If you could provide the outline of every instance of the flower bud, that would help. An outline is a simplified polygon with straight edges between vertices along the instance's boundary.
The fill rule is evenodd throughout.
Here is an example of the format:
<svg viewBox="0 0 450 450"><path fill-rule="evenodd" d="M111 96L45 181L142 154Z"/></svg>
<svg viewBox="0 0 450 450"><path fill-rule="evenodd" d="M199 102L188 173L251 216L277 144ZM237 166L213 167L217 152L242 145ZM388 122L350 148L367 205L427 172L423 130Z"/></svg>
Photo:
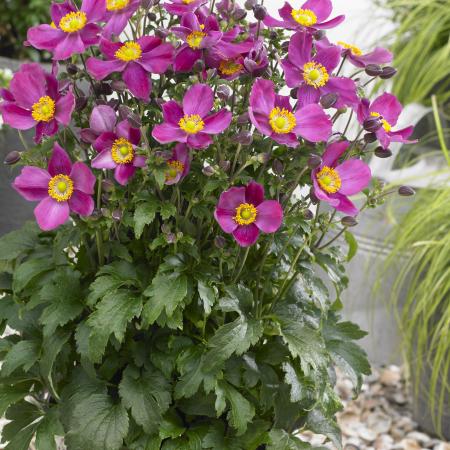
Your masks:
<svg viewBox="0 0 450 450"><path fill-rule="evenodd" d="M107 104L109 106L113 109L116 110L120 103L120 100L118 99L110 99Z"/></svg>
<svg viewBox="0 0 450 450"><path fill-rule="evenodd" d="M315 205L319 203L319 199L316 196L312 187L310 190L309 196L311 201L311 203Z"/></svg>
<svg viewBox="0 0 450 450"><path fill-rule="evenodd" d="M21 153L17 151L10 151L6 156L4 160L4 164L7 165L13 165L17 163L21 158Z"/></svg>
<svg viewBox="0 0 450 450"><path fill-rule="evenodd" d="M244 4L245 9L249 10L249 11L253 9L256 5L256 0L246 0Z"/></svg>
<svg viewBox="0 0 450 450"><path fill-rule="evenodd" d="M113 191L115 186L113 181L109 179L105 179L103 180L101 185L102 191L108 193Z"/></svg>
<svg viewBox="0 0 450 450"><path fill-rule="evenodd" d="M260 5L256 5L253 9L255 18L260 21L264 20L267 15L267 10L264 6Z"/></svg>
<svg viewBox="0 0 450 450"><path fill-rule="evenodd" d="M366 133L364 136L364 141L367 143L372 143L376 141L377 139L377 137L375 133Z"/></svg>
<svg viewBox="0 0 450 450"><path fill-rule="evenodd" d="M321 106L325 109L328 109L334 106L338 100L339 97L338 94L333 93L329 93L324 95L320 98L320 102Z"/></svg>
<svg viewBox="0 0 450 450"><path fill-rule="evenodd" d="M243 145L249 145L251 144L253 140L253 136L251 132L247 130L237 133L232 139L233 141Z"/></svg>
<svg viewBox="0 0 450 450"><path fill-rule="evenodd" d="M319 155L315 154L311 154L307 162L308 167L313 170L320 166L322 163L322 159Z"/></svg>
<svg viewBox="0 0 450 450"><path fill-rule="evenodd" d="M122 219L123 215L123 214L122 210L118 209L115 209L112 213L111 215L114 221L120 221Z"/></svg>
<svg viewBox="0 0 450 450"><path fill-rule="evenodd" d="M269 161L270 157L269 153L261 153L257 155L257 161L261 163L261 164L265 164Z"/></svg>
<svg viewBox="0 0 450 450"><path fill-rule="evenodd" d="M245 112L237 118L237 123L241 125L247 124L249 121L249 116L248 112Z"/></svg>
<svg viewBox="0 0 450 450"><path fill-rule="evenodd" d="M382 73L380 76L381 79L389 79L395 76L398 70L393 67L387 66L382 69Z"/></svg>
<svg viewBox="0 0 450 450"><path fill-rule="evenodd" d="M379 118L377 117L368 117L363 123L363 128L367 131L373 133L377 131L381 128L382 124Z"/></svg>
<svg viewBox="0 0 450 450"><path fill-rule="evenodd" d="M290 93L290 97L294 99L297 99L297 88L293 88L295 89L291 89Z"/></svg>
<svg viewBox="0 0 450 450"><path fill-rule="evenodd" d="M154 4L153 0L142 0L141 3L142 8L147 9L151 8Z"/></svg>
<svg viewBox="0 0 450 450"><path fill-rule="evenodd" d="M277 32L275 30L271 30L269 34L269 39L271 40L275 40L278 36Z"/></svg>
<svg viewBox="0 0 450 450"><path fill-rule="evenodd" d="M303 216L305 219L306 220L312 220L314 218L314 214L311 210L307 209L303 211Z"/></svg>
<svg viewBox="0 0 450 450"><path fill-rule="evenodd" d="M350 216L346 216L341 219L341 221L342 225L346 227L353 227L357 225L358 225L358 223L356 219L354 217Z"/></svg>
<svg viewBox="0 0 450 450"><path fill-rule="evenodd" d="M219 162L219 166L224 172L228 172L230 168L231 164L232 163L228 160L223 160Z"/></svg>
<svg viewBox="0 0 450 450"><path fill-rule="evenodd" d="M232 93L232 92L229 86L225 85L220 85L217 89L217 96L224 101L226 101L231 97Z"/></svg>
<svg viewBox="0 0 450 450"><path fill-rule="evenodd" d="M226 243L226 241L224 237L222 236L216 236L214 240L214 243L217 248L221 249L225 247Z"/></svg>
<svg viewBox="0 0 450 450"><path fill-rule="evenodd" d="M77 74L79 70L77 66L77 65L70 63L66 66L67 73L72 76Z"/></svg>
<svg viewBox="0 0 450 450"><path fill-rule="evenodd" d="M202 172L204 175L209 177L214 175L215 174L215 170L210 166L205 166L202 170Z"/></svg>
<svg viewBox="0 0 450 450"><path fill-rule="evenodd" d="M124 92L127 88L126 84L121 80L115 80L111 82L111 88L115 91L120 93Z"/></svg>
<svg viewBox="0 0 450 450"><path fill-rule="evenodd" d="M280 160L276 159L275 159L272 164L272 169L276 175L282 175L284 171L284 166L282 162Z"/></svg>
<svg viewBox="0 0 450 450"><path fill-rule="evenodd" d="M392 156L392 151L389 149L384 149L384 148L380 146L376 148L374 152L374 155L379 158L388 158Z"/></svg>
<svg viewBox="0 0 450 450"><path fill-rule="evenodd" d="M414 196L416 192L415 191L412 187L408 186L400 186L398 190L398 194L401 196Z"/></svg>
<svg viewBox="0 0 450 450"><path fill-rule="evenodd" d="M322 40L326 35L326 34L325 30L316 30L318 31L314 32L313 36L315 40Z"/></svg>
<svg viewBox="0 0 450 450"><path fill-rule="evenodd" d="M234 20L238 21L242 20L247 16L247 12L244 9L240 8L236 8L232 15L234 19Z"/></svg>
<svg viewBox="0 0 450 450"><path fill-rule="evenodd" d="M157 15L155 13L151 12L150 11L147 15L147 17L151 22L156 21L157 17Z"/></svg>
<svg viewBox="0 0 450 450"><path fill-rule="evenodd" d="M282 43L281 46L282 50L286 52L288 51L289 47L289 41L286 41Z"/></svg>
<svg viewBox="0 0 450 450"><path fill-rule="evenodd" d="M365 69L366 74L373 77L376 77L381 75L383 71L383 69L380 65L376 64L368 64Z"/></svg>
<svg viewBox="0 0 450 450"><path fill-rule="evenodd" d="M164 39L169 35L169 31L165 29L161 28L159 28L155 30L155 35L160 38L163 39Z"/></svg>
<svg viewBox="0 0 450 450"><path fill-rule="evenodd" d="M197 60L193 66L193 72L195 73L199 73L205 70L205 64L203 60L201 59L199 60Z"/></svg>
<svg viewBox="0 0 450 450"><path fill-rule="evenodd" d="M79 112L83 110L87 106L88 102L88 100L87 98L83 96L84 97L77 97L75 103L75 111Z"/></svg>

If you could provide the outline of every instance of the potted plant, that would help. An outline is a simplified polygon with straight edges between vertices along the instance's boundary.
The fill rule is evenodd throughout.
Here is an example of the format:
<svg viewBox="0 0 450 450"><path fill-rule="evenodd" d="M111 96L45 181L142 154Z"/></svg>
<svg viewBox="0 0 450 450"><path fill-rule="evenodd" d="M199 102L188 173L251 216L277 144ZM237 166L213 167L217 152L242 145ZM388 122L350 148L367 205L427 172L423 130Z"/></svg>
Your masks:
<svg viewBox="0 0 450 450"><path fill-rule="evenodd" d="M382 204L387 194L363 160L376 140L385 152L391 140L407 141L413 127L399 130L395 125L402 107L394 96L386 93L371 102L364 97L364 84L381 76L388 79L396 71L376 64L389 62L391 54L381 49L364 56L353 46L331 44L319 30L342 23L344 16L331 18L330 1L308 2L297 11L287 4L280 11L281 19L268 16L263 5L252 5L257 22L248 23L245 10L230 2L174 1L161 5L148 1L82 1L51 4L51 21L28 30L29 45L52 52L55 63L51 74L35 64L25 64L14 76L0 106L4 121L16 129L34 129L36 145L20 155L21 172L12 185L23 198L36 202L35 222L0 238L0 310L2 325L11 328L1 341L0 404L9 422L1 434L9 449L27 448L34 436L37 449L55 448L55 436L63 436L68 449L118 450L157 449L303 449L312 447L294 435L298 428L324 434L340 449L340 433L333 416L343 406L334 389L336 365L352 378L356 394L370 368L365 354L354 341L366 335L357 325L340 319L341 294L347 283L345 265L357 248L351 231L360 211ZM357 137L351 140L333 125L338 116L355 117L360 125ZM360 78L338 76L346 61L366 71ZM317 274L324 269L336 291L331 294ZM345 255L335 243L342 234L350 245ZM357 193L365 199L360 208L349 198ZM286 85L292 89L291 97L278 93ZM297 187L306 186L309 193L297 195Z"/></svg>

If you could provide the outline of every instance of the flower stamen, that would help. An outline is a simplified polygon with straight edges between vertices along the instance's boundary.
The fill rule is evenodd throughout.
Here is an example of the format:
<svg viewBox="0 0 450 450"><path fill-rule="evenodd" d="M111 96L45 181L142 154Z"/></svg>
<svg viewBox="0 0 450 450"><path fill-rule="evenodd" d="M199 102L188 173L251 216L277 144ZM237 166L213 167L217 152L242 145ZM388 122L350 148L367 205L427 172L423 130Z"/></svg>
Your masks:
<svg viewBox="0 0 450 450"><path fill-rule="evenodd" d="M317 23L317 17L315 13L311 10L309 9L300 9L296 10L292 10L291 14L294 20L298 23L303 26L311 26Z"/></svg>
<svg viewBox="0 0 450 450"><path fill-rule="evenodd" d="M390 132L392 128L392 125L387 121L377 112L372 112L369 114L373 117L379 118L381 122L383 128L386 132Z"/></svg>
<svg viewBox="0 0 450 450"><path fill-rule="evenodd" d="M41 97L37 103L33 104L32 109L32 116L35 121L40 122L49 122L54 118L56 105L54 100L50 96Z"/></svg>
<svg viewBox="0 0 450 450"><path fill-rule="evenodd" d="M197 49L201 47L200 46L204 38L207 34L203 32L199 31L194 31L188 35L186 39L187 44L193 49Z"/></svg>
<svg viewBox="0 0 450 450"><path fill-rule="evenodd" d="M86 13L80 11L76 11L78 12L73 12L69 13L62 17L59 23L59 28L67 33L71 33L79 31L85 27L87 22L87 18Z"/></svg>
<svg viewBox="0 0 450 450"><path fill-rule="evenodd" d="M360 48L351 44L348 44L342 41L338 41L337 44L338 45L346 49L350 50L353 55L357 56L361 56L362 54L362 52Z"/></svg>
<svg viewBox="0 0 450 450"><path fill-rule="evenodd" d="M132 144L128 140L124 138L119 138L115 140L111 149L111 154L113 161L117 164L126 164L131 163L134 157L134 153Z"/></svg>
<svg viewBox="0 0 450 450"><path fill-rule="evenodd" d="M277 107L271 110L269 117L269 121L272 128L275 133L286 134L291 132L295 127L297 123L296 119L293 113L284 108L282 109Z"/></svg>
<svg viewBox="0 0 450 450"><path fill-rule="evenodd" d="M334 193L338 192L341 187L341 178L336 170L325 165L316 175L317 180L320 186L325 192L330 193Z"/></svg>
<svg viewBox="0 0 450 450"><path fill-rule="evenodd" d="M106 9L109 11L118 11L123 9L127 7L129 3L130 0L107 0L106 3Z"/></svg>
<svg viewBox="0 0 450 450"><path fill-rule="evenodd" d="M236 214L234 218L235 222L240 225L248 225L255 222L257 215L257 211L256 207L252 204L248 203L244 203L239 205L236 209Z"/></svg>
<svg viewBox="0 0 450 450"><path fill-rule="evenodd" d="M48 185L48 193L50 197L54 199L58 202L62 202L66 201L70 199L73 193L73 181L67 175L59 174L51 178Z"/></svg>
<svg viewBox="0 0 450 450"><path fill-rule="evenodd" d="M126 62L137 60L141 57L142 53L142 49L138 42L130 41L123 44L115 53L116 58Z"/></svg>
<svg viewBox="0 0 450 450"><path fill-rule="evenodd" d="M179 122L179 127L187 133L190 134L195 134L201 131L204 127L204 123L202 119L199 115L195 114L190 114L192 115L185 115Z"/></svg>
<svg viewBox="0 0 450 450"><path fill-rule="evenodd" d="M175 179L178 175L179 174L183 172L185 165L180 161L177 160L167 161L168 168L165 174L166 180L167 181L169 181Z"/></svg>
<svg viewBox="0 0 450 450"><path fill-rule="evenodd" d="M329 79L329 75L325 67L321 64L314 62L309 62L304 65L303 70L304 71L303 76L304 79L307 84L316 88L322 87L326 85Z"/></svg>
<svg viewBox="0 0 450 450"><path fill-rule="evenodd" d="M219 70L222 74L230 76L235 74L239 72L243 69L243 65L233 60L222 60L219 65Z"/></svg>

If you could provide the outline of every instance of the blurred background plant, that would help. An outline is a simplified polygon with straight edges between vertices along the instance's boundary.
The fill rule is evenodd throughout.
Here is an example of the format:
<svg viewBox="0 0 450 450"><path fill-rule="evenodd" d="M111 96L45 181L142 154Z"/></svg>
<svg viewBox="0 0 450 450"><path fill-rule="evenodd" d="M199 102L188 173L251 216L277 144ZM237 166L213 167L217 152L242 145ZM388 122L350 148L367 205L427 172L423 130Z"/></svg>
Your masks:
<svg viewBox="0 0 450 450"><path fill-rule="evenodd" d="M31 47L24 46L24 39L28 28L39 23L45 23L49 21L48 12L49 0L0 0L0 56L16 59L28 59L37 60L42 59L42 55Z"/></svg>

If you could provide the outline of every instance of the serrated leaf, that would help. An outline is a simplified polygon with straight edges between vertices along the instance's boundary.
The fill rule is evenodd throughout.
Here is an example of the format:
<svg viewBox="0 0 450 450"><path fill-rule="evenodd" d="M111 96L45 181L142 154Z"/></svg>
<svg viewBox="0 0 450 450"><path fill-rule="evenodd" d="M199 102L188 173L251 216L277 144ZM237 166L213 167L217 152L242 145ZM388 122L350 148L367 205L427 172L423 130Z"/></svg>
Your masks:
<svg viewBox="0 0 450 450"><path fill-rule="evenodd" d="M96 301L100 299L105 296L109 292L117 290L123 283L115 278L111 276L100 276L94 280L91 284L89 288L91 292L90 293L87 300L88 305L92 306L95 305Z"/></svg>
<svg viewBox="0 0 450 450"><path fill-rule="evenodd" d="M151 199L143 203L139 203L136 207L134 215L134 231L136 239L140 239L143 232L145 226L153 222L159 207L157 199Z"/></svg>
<svg viewBox="0 0 450 450"><path fill-rule="evenodd" d="M186 297L188 290L188 281L186 275L175 273L158 273L153 279L152 283L144 292L144 296L150 297L144 306L143 317L148 324L153 324L159 317L164 310L168 317L172 316L175 310Z"/></svg>
<svg viewBox="0 0 450 450"><path fill-rule="evenodd" d="M302 386L298 374L296 370L291 363L285 362L282 366L283 370L285 373L285 382L290 385L290 400L292 403L299 402L302 397Z"/></svg>
<svg viewBox="0 0 450 450"><path fill-rule="evenodd" d="M311 449L311 445L301 440L295 436L281 429L274 429L269 432L269 445L267 446L267 450L304 450Z"/></svg>
<svg viewBox="0 0 450 450"><path fill-rule="evenodd" d="M160 450L161 446L162 440L159 436L143 436L129 446L130 450Z"/></svg>
<svg viewBox="0 0 450 450"><path fill-rule="evenodd" d="M39 258L35 259L30 259L21 264L14 270L13 277L13 287L14 291L18 292L24 289L34 278L47 272L54 269L53 262L48 258Z"/></svg>
<svg viewBox="0 0 450 450"><path fill-rule="evenodd" d="M356 254L358 249L358 243L354 236L351 232L347 231L345 231L344 236L346 241L348 245L347 262L351 261Z"/></svg>
<svg viewBox="0 0 450 450"><path fill-rule="evenodd" d="M206 285L203 281L199 280L198 283L198 290L199 296L203 303L203 307L206 315L209 315L211 312L211 310L215 303L217 299L217 288Z"/></svg>
<svg viewBox="0 0 450 450"><path fill-rule="evenodd" d="M308 413L306 422L306 426L313 432L317 434L322 434L328 437L339 450L342 449L341 434L338 426L333 418L329 418L324 415L323 412L317 409L314 409Z"/></svg>
<svg viewBox="0 0 450 450"><path fill-rule="evenodd" d="M4 360L1 370L2 376L10 376L17 368L23 368L24 371L28 371L35 363L38 359L40 355L40 343L37 341L22 340L15 344L7 354Z"/></svg>
<svg viewBox="0 0 450 450"><path fill-rule="evenodd" d="M0 384L0 416L2 417L9 406L16 403L21 400L28 395L31 385L28 383L17 383L19 384L13 385Z"/></svg>
<svg viewBox="0 0 450 450"><path fill-rule="evenodd" d="M84 399L76 405L73 414L76 425L75 429L70 430L66 437L68 446L73 450L84 450L88 449L103 450L121 450L124 439L128 432L129 422L128 415L125 408L120 404L114 404L110 397L106 394L94 394Z"/></svg>
<svg viewBox="0 0 450 450"><path fill-rule="evenodd" d="M170 385L164 376L155 370L146 370L142 372L129 366L124 372L119 388L119 393L125 407L131 410L132 415L136 422L143 427L146 433L152 434L158 432L159 426L163 418L163 415L169 407L171 400Z"/></svg>
<svg viewBox="0 0 450 450"><path fill-rule="evenodd" d="M134 318L140 315L142 308L142 298L137 298L125 290L121 291L113 292L106 295L97 305L97 310L88 317L87 324L91 329L89 340L89 347L90 359L94 362L99 362L104 352L110 336L112 333L120 343L122 342L128 323Z"/></svg>
<svg viewBox="0 0 450 450"><path fill-rule="evenodd" d="M35 444L36 450L57 450L55 439L56 436L64 436L64 430L60 422L58 417L56 408L53 408L48 411L40 422L36 432L36 439Z"/></svg>
<svg viewBox="0 0 450 450"><path fill-rule="evenodd" d="M38 237L41 231L35 222L28 222L19 230L13 231L5 235L0 238L0 260L13 260L23 253L24 253L33 249L38 241Z"/></svg>
<svg viewBox="0 0 450 450"><path fill-rule="evenodd" d="M170 218L175 216L177 211L176 207L174 204L166 202L161 205L160 213L163 220L166 220Z"/></svg>

